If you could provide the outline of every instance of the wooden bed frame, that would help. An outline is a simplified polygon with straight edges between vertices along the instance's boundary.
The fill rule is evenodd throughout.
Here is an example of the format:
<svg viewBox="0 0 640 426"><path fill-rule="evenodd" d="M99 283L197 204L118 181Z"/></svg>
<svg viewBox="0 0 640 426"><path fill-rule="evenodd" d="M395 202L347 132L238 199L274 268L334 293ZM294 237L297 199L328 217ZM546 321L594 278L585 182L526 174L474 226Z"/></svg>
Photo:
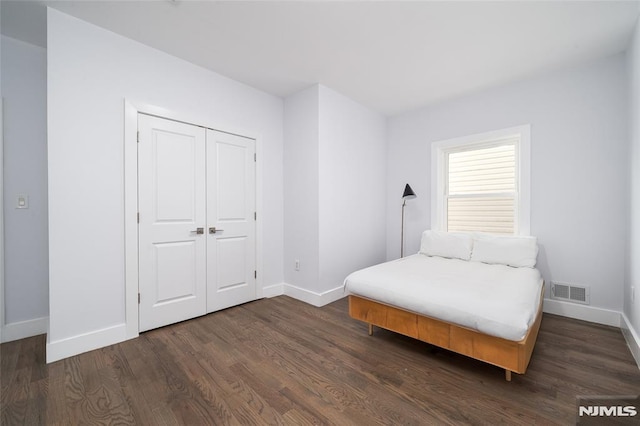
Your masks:
<svg viewBox="0 0 640 426"><path fill-rule="evenodd" d="M385 304L355 295L349 295L349 313L352 318L363 321L369 324L369 335L373 334L373 325L404 335L504 368L506 381L511 381L511 373L524 374L529 363L537 337L542 317L542 306L544 287L543 283L541 296L535 321L524 338L520 341L512 341L489 335L470 329Z"/></svg>

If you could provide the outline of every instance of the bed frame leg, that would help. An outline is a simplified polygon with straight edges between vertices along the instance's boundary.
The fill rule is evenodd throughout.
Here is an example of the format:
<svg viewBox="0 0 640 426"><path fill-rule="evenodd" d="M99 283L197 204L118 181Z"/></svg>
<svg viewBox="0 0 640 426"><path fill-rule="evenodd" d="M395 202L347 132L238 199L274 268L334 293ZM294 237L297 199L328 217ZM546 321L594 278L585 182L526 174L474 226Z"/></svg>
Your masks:
<svg viewBox="0 0 640 426"><path fill-rule="evenodd" d="M369 323L368 326L368 332L369 336L372 336L373 334L373 324Z"/></svg>
<svg viewBox="0 0 640 426"><path fill-rule="evenodd" d="M509 381L510 382L512 377L511 374L512 372L510 370L506 370L505 368L505 377L506 381Z"/></svg>

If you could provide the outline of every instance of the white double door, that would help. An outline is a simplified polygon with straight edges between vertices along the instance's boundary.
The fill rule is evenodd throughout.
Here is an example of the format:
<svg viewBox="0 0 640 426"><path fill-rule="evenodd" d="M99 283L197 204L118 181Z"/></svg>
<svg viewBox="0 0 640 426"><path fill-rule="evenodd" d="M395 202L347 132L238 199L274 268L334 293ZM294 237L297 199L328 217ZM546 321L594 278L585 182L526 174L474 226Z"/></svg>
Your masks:
<svg viewBox="0 0 640 426"><path fill-rule="evenodd" d="M174 323L256 299L255 256L255 140L180 122L139 114L138 119L139 285L140 296L139 313L139 330L143 331Z"/></svg>

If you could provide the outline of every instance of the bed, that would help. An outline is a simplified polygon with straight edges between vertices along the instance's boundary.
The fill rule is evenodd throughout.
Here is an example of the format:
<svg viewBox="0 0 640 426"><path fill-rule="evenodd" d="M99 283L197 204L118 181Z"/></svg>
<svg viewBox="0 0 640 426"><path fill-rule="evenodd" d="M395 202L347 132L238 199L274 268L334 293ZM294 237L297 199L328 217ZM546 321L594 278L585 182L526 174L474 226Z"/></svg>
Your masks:
<svg viewBox="0 0 640 426"><path fill-rule="evenodd" d="M535 237L498 237L429 231L424 231L419 254L366 268L351 274L345 280L346 289L349 293L349 314L353 318L369 324L369 334L373 334L373 326L377 326L504 368L506 380L510 381L512 372L524 374L531 358L541 321L544 281L535 266L538 249Z"/></svg>

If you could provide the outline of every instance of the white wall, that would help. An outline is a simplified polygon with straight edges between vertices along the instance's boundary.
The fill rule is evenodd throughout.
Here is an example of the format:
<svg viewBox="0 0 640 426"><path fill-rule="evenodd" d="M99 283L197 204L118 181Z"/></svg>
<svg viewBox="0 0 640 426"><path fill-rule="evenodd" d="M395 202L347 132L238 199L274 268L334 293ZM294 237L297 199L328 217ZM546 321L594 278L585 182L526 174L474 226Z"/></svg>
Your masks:
<svg viewBox="0 0 640 426"><path fill-rule="evenodd" d="M319 154L320 170L319 193L320 229L320 277L316 291L322 293L343 285L344 278L353 271L385 261L386 148L386 119L346 97L324 86L320 86L320 141Z"/></svg>
<svg viewBox="0 0 640 426"><path fill-rule="evenodd" d="M2 43L0 39L0 343L4 341L4 325L5 321L4 302L4 294L5 282L4 277L5 273L4 260L4 242L5 238L4 233L4 151L4 129L3 96L1 80L2 80Z"/></svg>
<svg viewBox="0 0 640 426"><path fill-rule="evenodd" d="M540 250L538 266L546 279L591 286L591 306L622 311L627 207L626 167L628 150L625 64L623 54L591 64L548 74L436 105L390 119L388 144L387 259L399 257L400 197L405 183L409 182L419 197L406 204L407 253L419 250L420 233L430 225L430 144L437 141L531 123L531 233L539 238Z"/></svg>
<svg viewBox="0 0 640 426"><path fill-rule="evenodd" d="M263 264L259 265L264 287L283 281L283 208L282 177L283 104L282 100L161 52L56 11L48 9L48 139L50 290L50 323L49 344L73 344L73 340L95 335L125 323L123 161L124 97L142 103L167 108L184 116L204 117L221 124L221 128L244 129L259 136L262 173L261 179L263 202L260 213L263 224ZM97 344L113 343L96 336Z"/></svg>
<svg viewBox="0 0 640 426"><path fill-rule="evenodd" d="M316 289L319 275L319 156L319 86L315 85L285 99L284 106L284 224L284 277L286 283L303 289ZM300 263L299 272L294 269L296 258Z"/></svg>
<svg viewBox="0 0 640 426"><path fill-rule="evenodd" d="M636 25L632 42L627 52L627 66L629 90L629 132L630 148L629 163L630 167L629 204L629 231L627 235L628 247L628 254L626 266L626 276L624 292L625 298L624 313L630 322L629 326L635 331L635 346L629 343L640 366L640 342L638 333L640 333L640 23ZM632 301L631 288L635 287L635 296Z"/></svg>
<svg viewBox="0 0 640 426"><path fill-rule="evenodd" d="M45 332L48 313L48 247L47 202L46 65L46 49L7 37L1 36L2 94L4 101L4 181L5 297L4 301L5 323L9 329L5 330L5 341ZM29 209L16 209L17 194L28 195Z"/></svg>
<svg viewBox="0 0 640 426"><path fill-rule="evenodd" d="M385 149L386 119L338 93L321 85L316 85L285 99L285 282L284 293L316 305L321 305L343 296L343 280L352 271L384 261L385 191L386 172ZM300 260L300 271L295 271L295 259Z"/></svg>

